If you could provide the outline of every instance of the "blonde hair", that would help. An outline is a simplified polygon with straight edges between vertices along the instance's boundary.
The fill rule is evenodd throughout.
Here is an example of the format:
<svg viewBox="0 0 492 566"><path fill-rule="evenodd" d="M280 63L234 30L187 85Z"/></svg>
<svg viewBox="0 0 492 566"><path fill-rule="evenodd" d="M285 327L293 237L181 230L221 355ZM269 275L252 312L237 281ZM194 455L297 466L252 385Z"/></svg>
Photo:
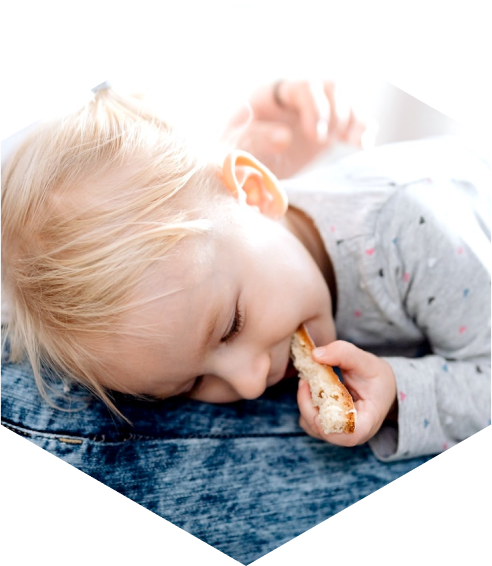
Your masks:
<svg viewBox="0 0 492 566"><path fill-rule="evenodd" d="M103 370L95 348L87 348L87 343L104 343L104 337L124 330L119 322L123 313L135 305L129 299L150 268L167 256L180 240L191 234L202 233L211 228L210 219L200 217L201 206L214 190L215 168L201 161L168 124L137 99L106 89L96 93L84 108L68 116L45 123L26 140L7 165L2 178L2 283L7 291L11 311L5 337L10 343L10 361L18 362L27 357L32 366L37 385L44 398L54 406L48 395L49 384L42 376L42 366L51 367L88 388L120 416L108 390L100 384L97 376ZM181 196L191 192L192 198Z"/></svg>

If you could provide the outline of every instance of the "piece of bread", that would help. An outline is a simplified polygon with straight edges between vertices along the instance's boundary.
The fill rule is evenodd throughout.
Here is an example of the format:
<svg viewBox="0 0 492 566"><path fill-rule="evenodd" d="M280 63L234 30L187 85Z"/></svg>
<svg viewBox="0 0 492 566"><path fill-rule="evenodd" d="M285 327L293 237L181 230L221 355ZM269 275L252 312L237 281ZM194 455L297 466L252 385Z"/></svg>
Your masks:
<svg viewBox="0 0 492 566"><path fill-rule="evenodd" d="M325 434L335 433L354 433L356 424L356 410L351 396L334 371L330 366L317 363L313 359L311 353L315 346L305 326L301 325L292 338L291 345L291 358L302 379L308 382L311 390L313 405L319 408L320 421Z"/></svg>

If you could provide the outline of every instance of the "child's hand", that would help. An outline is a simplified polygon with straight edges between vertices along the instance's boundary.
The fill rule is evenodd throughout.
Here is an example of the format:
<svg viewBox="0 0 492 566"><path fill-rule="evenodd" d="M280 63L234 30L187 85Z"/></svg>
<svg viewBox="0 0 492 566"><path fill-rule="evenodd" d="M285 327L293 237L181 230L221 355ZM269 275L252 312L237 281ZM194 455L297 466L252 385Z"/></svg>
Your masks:
<svg viewBox="0 0 492 566"><path fill-rule="evenodd" d="M339 367L342 372L344 384L352 395L357 413L357 420L355 434L334 433L326 435L322 431L319 421L318 409L313 406L308 384L304 381L300 381L298 393L298 402L301 413L300 426L311 436L342 446L353 446L364 443L374 436L396 402L396 382L392 368L387 362L347 342L341 341L335 341L324 347L324 353L320 356L315 356L313 351L313 359L317 362Z"/></svg>
<svg viewBox="0 0 492 566"><path fill-rule="evenodd" d="M344 142L360 147L362 143L362 136L366 129L366 124L355 112L345 94L341 93L339 85L329 81L321 82L285 80L274 85L268 85L258 88L249 99L249 109L246 105L233 115L223 137L240 149L250 152L267 166L279 178L289 177L306 165L321 152L329 148L338 142Z"/></svg>

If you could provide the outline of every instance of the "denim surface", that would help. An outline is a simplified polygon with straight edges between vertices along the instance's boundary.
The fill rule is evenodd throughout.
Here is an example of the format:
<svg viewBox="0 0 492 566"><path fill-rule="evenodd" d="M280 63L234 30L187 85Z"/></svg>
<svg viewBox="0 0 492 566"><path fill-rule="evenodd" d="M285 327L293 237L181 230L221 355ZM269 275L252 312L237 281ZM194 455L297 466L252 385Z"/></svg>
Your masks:
<svg viewBox="0 0 492 566"><path fill-rule="evenodd" d="M84 472L244 564L248 564L323 521L428 460L424 457L390 464L379 462L366 445L350 449L336 447L307 436L298 425L299 416L296 399L297 379L288 379L271 388L260 399L224 405L212 405L176 398L158 402L146 402L115 396L119 408L133 422L133 426L116 419L98 400L92 400L80 411L68 413L51 408L39 395L29 366L4 363L2 367L2 424ZM73 407L82 406L83 391L71 391L69 404Z"/></svg>

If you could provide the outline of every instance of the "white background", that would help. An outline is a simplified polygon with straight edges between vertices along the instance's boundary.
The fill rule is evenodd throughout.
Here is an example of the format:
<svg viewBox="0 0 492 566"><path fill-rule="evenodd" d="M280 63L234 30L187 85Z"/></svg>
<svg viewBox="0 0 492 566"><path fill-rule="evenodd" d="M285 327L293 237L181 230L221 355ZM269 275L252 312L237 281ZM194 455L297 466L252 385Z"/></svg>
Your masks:
<svg viewBox="0 0 492 566"><path fill-rule="evenodd" d="M373 142L378 145L390 142L448 133L462 135L486 148L492 154L492 143L463 125L310 37L250 2L244 1L113 77L107 77L113 87L131 93L151 93L174 119L188 129L212 135L218 134L227 116L243 101L255 86L281 78L315 78L332 79L345 88L351 101L367 117L377 133ZM23 134L15 134L0 144L0 166L11 148L15 146ZM329 44L329 26L327 26L327 44Z"/></svg>

